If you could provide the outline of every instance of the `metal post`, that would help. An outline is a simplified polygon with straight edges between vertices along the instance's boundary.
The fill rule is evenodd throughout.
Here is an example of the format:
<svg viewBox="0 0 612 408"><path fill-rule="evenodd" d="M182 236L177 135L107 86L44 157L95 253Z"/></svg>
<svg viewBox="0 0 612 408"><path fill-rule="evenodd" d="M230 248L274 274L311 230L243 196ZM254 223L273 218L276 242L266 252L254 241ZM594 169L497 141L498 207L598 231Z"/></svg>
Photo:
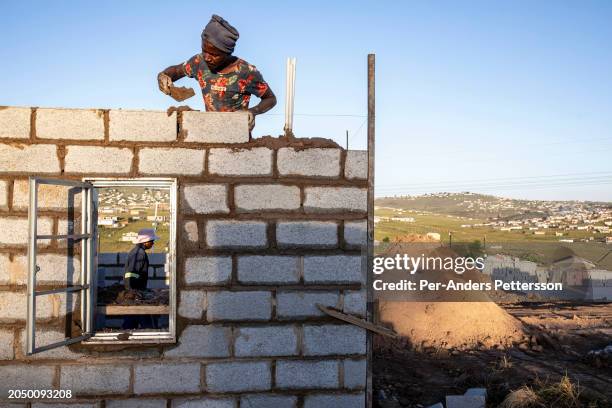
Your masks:
<svg viewBox="0 0 612 408"><path fill-rule="evenodd" d="M372 295L372 275L374 248L374 187L375 131L375 54L368 54L368 83L367 81L368 93L367 101L368 105L368 114L367 118L368 124L367 132L368 138L368 168L367 191L367 249L368 253L367 284L367 320L373 322L374 313L375 313ZM367 373L366 396L366 407L371 408L373 404L372 360L373 356L373 334L368 330L367 339Z"/></svg>
<svg viewBox="0 0 612 408"><path fill-rule="evenodd" d="M295 80L296 58L288 58L286 68L286 85L285 108L285 136L293 136L293 126L294 104Z"/></svg>
<svg viewBox="0 0 612 408"><path fill-rule="evenodd" d="M37 181L32 176L29 180L29 188L30 196L28 214L29 225L28 256L28 286L27 303L26 336L27 354L30 355L34 352L35 344L36 302L36 279L37 267L36 263L37 239Z"/></svg>

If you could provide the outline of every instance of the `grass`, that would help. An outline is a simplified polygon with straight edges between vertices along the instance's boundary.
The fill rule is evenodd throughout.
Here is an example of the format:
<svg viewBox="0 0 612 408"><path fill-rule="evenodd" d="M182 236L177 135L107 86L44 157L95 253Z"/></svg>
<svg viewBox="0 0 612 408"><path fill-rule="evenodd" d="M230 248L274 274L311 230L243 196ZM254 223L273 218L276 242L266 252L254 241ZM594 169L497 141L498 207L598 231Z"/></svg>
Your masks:
<svg viewBox="0 0 612 408"><path fill-rule="evenodd" d="M597 401L584 401L581 398L581 391L579 386L573 383L566 374L557 382L552 382L536 379L533 386L524 386L510 393L500 405L499 408L544 408L548 407L565 408L597 407ZM590 404L585 405L586 402Z"/></svg>

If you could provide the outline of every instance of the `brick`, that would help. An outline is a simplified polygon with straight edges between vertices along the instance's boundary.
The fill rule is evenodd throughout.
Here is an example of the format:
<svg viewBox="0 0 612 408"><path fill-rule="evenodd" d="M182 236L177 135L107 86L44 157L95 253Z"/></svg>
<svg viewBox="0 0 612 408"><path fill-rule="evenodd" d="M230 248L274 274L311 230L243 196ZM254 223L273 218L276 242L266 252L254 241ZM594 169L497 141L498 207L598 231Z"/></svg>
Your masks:
<svg viewBox="0 0 612 408"><path fill-rule="evenodd" d="M106 174L127 174L131 171L133 154L131 149L125 148L86 146L68 146L65 161L65 171L68 173L83 173Z"/></svg>
<svg viewBox="0 0 612 408"><path fill-rule="evenodd" d="M337 230L337 224L334 222L312 221L288 221L277 223L276 236L278 247L300 247L327 248L336 247L338 243Z"/></svg>
<svg viewBox="0 0 612 408"><path fill-rule="evenodd" d="M111 110L109 113L109 139L112 141L127 141L152 142L173 141L177 139L177 116L175 111L170 115L163 111L123 110Z"/></svg>
<svg viewBox="0 0 612 408"><path fill-rule="evenodd" d="M207 391L212 392L233 392L256 391L263 391L271 389L272 384L271 367L271 362L232 362L230 363L215 363L206 365L206 381Z"/></svg>
<svg viewBox="0 0 612 408"><path fill-rule="evenodd" d="M111 253L99 253L98 256L98 264L101 265L114 265L118 264L118 254L113 252Z"/></svg>
<svg viewBox="0 0 612 408"><path fill-rule="evenodd" d="M222 285L228 283L231 277L232 269L232 259L228 256L221 256L207 257L195 257L187 258L185 262L185 283L188 285L198 284L209 285Z"/></svg>
<svg viewBox="0 0 612 408"><path fill-rule="evenodd" d="M347 179L359 179L366 180L368 173L368 155L367 151L348 150L346 155L345 170L344 174Z"/></svg>
<svg viewBox="0 0 612 408"><path fill-rule="evenodd" d="M8 191L9 185L7 181L1 180L0 181L0 210L4 210L8 209ZM0 112L2 112L1 109Z"/></svg>
<svg viewBox="0 0 612 408"><path fill-rule="evenodd" d="M206 224L206 239L207 245L213 248L225 247L230 248L234 247L239 248L264 248L268 246L267 233L267 223L262 221L250 221L219 220L215 221L208 221Z"/></svg>
<svg viewBox="0 0 612 408"><path fill-rule="evenodd" d="M116 364L108 365L93 365L89 364L85 366L79 365L65 365L61 367L60 386L63 389L69 389L78 395L91 394L103 394L124 393L128 392L130 380L130 366L120 366Z"/></svg>
<svg viewBox="0 0 612 408"><path fill-rule="evenodd" d="M43 139L62 139L85 140L104 140L104 130L103 113L101 110L89 109L67 109L45 108L38 108L36 111L36 137Z"/></svg>
<svg viewBox="0 0 612 408"><path fill-rule="evenodd" d="M7 285L13 283L13 275L14 275L13 271L15 267L13 262L10 261L8 254L0 254L0 285ZM25 269L21 268L17 273L23 276L25 275Z"/></svg>
<svg viewBox="0 0 612 408"><path fill-rule="evenodd" d="M0 398L6 398L10 389L56 389L53 385L53 380L55 372L55 367L51 366L13 364L0 366L0 394Z"/></svg>
<svg viewBox="0 0 612 408"><path fill-rule="evenodd" d="M201 149L171 148L143 148L139 154L139 171L144 174L159 174L182 175L199 175L204 171L205 151Z"/></svg>
<svg viewBox="0 0 612 408"><path fill-rule="evenodd" d="M139 399L134 398L130 399L106 400L105 407L108 408L166 408L168 402L164 399Z"/></svg>
<svg viewBox="0 0 612 408"><path fill-rule="evenodd" d="M211 398L207 398L189 399L182 398L178 399L172 400L172 408L237 408L237 402L233 399L224 398L224 399Z"/></svg>
<svg viewBox="0 0 612 408"><path fill-rule="evenodd" d="M208 304L207 317L208 321L229 320L268 320L271 318L272 306L272 297L270 292L264 291L232 292L226 291L208 292Z"/></svg>
<svg viewBox="0 0 612 408"><path fill-rule="evenodd" d="M350 212L367 212L367 191L365 188L343 187L307 187L305 190L304 210L308 213Z"/></svg>
<svg viewBox="0 0 612 408"><path fill-rule="evenodd" d="M333 148L315 148L299 150L292 148L281 148L278 152L277 165L280 175L285 176L291 176L330 177L337 178L340 174L340 150Z"/></svg>
<svg viewBox="0 0 612 408"><path fill-rule="evenodd" d="M304 283L363 283L365 280L365 274L362 269L360 256L344 255L333 255L329 256L306 256L304 259Z"/></svg>
<svg viewBox="0 0 612 408"><path fill-rule="evenodd" d="M29 108L13 107L0 107L0 138L21 138L26 139L30 137L30 125L31 109Z"/></svg>
<svg viewBox="0 0 612 408"><path fill-rule="evenodd" d="M11 245L26 245L28 242L28 218L0 218L0 230L2 233L0 236L0 244ZM53 220L47 217L39 217L37 225L37 231L38 235L48 235L52 234ZM45 245L49 244L50 240L39 240L39 244Z"/></svg>
<svg viewBox="0 0 612 408"><path fill-rule="evenodd" d="M64 285L64 286L78 283L80 280L80 261L78 258L65 255L53 254L42 254L37 256L37 264L40 268L40 271L36 274L37 283L59 283ZM24 256L24 265L27 261Z"/></svg>
<svg viewBox="0 0 612 408"><path fill-rule="evenodd" d="M3 346L0 346L0 360L14 360L14 334L13 330L8 330L2 329L0 332L0 344Z"/></svg>
<svg viewBox="0 0 612 408"><path fill-rule="evenodd" d="M341 395L337 394L323 395L307 395L304 402L304 408L348 408L365 407L365 395L363 394L351 394Z"/></svg>
<svg viewBox="0 0 612 408"><path fill-rule="evenodd" d="M312 389L339 388L339 375L338 370L339 366L339 362L334 360L326 361L277 361L276 368L276 386L280 389Z"/></svg>
<svg viewBox="0 0 612 408"><path fill-rule="evenodd" d="M272 150L264 147L255 147L257 148L243 149L215 148L210 149L208 170L212 174L231 176L267 176L272 175Z"/></svg>
<svg viewBox="0 0 612 408"><path fill-rule="evenodd" d="M197 185L186 185L183 189L183 195L182 206L185 213L213 214L216 213L229 213L227 185L223 184L199 184Z"/></svg>
<svg viewBox="0 0 612 408"><path fill-rule="evenodd" d="M167 393L200 392L201 368L200 364L194 363L178 363L174 364L164 363L159 364L148 364L136 365L134 369L134 394L143 394L151 393L160 394Z"/></svg>
<svg viewBox="0 0 612 408"><path fill-rule="evenodd" d="M53 349L37 353L27 357L28 360L53 359L62 359L71 360L80 358L87 355L72 351L68 346L62 346ZM57 330L49 330L40 328L36 328L35 347L41 347L55 343L66 339L65 333ZM25 353L27 334L24 328L20 334L21 346Z"/></svg>
<svg viewBox="0 0 612 408"><path fill-rule="evenodd" d="M365 354L366 350L366 334L365 330L359 327L351 325L305 325L303 329L304 331L304 355L311 356L338 355Z"/></svg>
<svg viewBox="0 0 612 408"><path fill-rule="evenodd" d="M486 398L482 396L451 395L446 395L446 408L485 408L486 404Z"/></svg>
<svg viewBox="0 0 612 408"><path fill-rule="evenodd" d="M164 357L230 357L230 352L231 328L227 327L211 325L190 325L181 333L177 347L164 351Z"/></svg>
<svg viewBox="0 0 612 408"><path fill-rule="evenodd" d="M26 173L37 174L60 173L60 166L56 146L48 144L24 145L16 146L4 144L0 144L0 173Z"/></svg>
<svg viewBox="0 0 612 408"><path fill-rule="evenodd" d="M300 279L300 258L292 256L242 256L238 258L238 281L242 283L253 284L283 284L298 283Z"/></svg>
<svg viewBox="0 0 612 408"><path fill-rule="evenodd" d="M197 290L181 290L180 295L180 300L178 310L180 316L192 319L201 319L206 309L206 303L207 301L206 292Z"/></svg>
<svg viewBox="0 0 612 408"><path fill-rule="evenodd" d="M100 404L96 402L87 402L83 403L33 403L31 408L99 408Z"/></svg>
<svg viewBox="0 0 612 408"><path fill-rule="evenodd" d="M25 292L14 292L0 291L0 309L2 312L0 315L0 322L4 321L6 322L23 321L26 319L27 311L27 298ZM36 315L37 319L47 319L57 314L54 310L54 302L57 303L55 295L37 297L37 304Z"/></svg>
<svg viewBox="0 0 612 408"><path fill-rule="evenodd" d="M297 396L254 394L256 395L247 395L241 397L241 407L254 408L297 408Z"/></svg>
<svg viewBox="0 0 612 408"><path fill-rule="evenodd" d="M81 193L81 189L62 186L40 184L38 187L38 208L46 210L64 210L70 208L80 208L82 199ZM28 180L15 180L13 194L13 209L26 210L29 208L29 184Z"/></svg>
<svg viewBox="0 0 612 408"><path fill-rule="evenodd" d="M344 239L347 245L354 247L364 247L367 243L367 221L346 221L344 224Z"/></svg>
<svg viewBox="0 0 612 408"><path fill-rule="evenodd" d="M258 185L240 185L235 188L234 198L237 210L241 212L278 211L286 211L299 209L301 204L300 191L299 187L295 186L275 185Z"/></svg>
<svg viewBox="0 0 612 408"><path fill-rule="evenodd" d="M199 238L198 225L196 221L186 221L183 225L184 236L187 242L195 243L198 242Z"/></svg>
<svg viewBox="0 0 612 408"><path fill-rule="evenodd" d="M216 143L247 143L249 140L248 117L247 112L208 112L186 111L182 113L182 124L181 129L185 137L185 142Z"/></svg>
<svg viewBox="0 0 612 408"><path fill-rule="evenodd" d="M328 307L338 308L340 296L338 292L317 292L285 291L277 293L277 314L280 319L286 319L307 318L323 316L324 314L315 305L319 303Z"/></svg>
<svg viewBox="0 0 612 408"><path fill-rule="evenodd" d="M237 329L237 334L235 344L235 356L240 357L282 356L298 355L298 329L294 326L270 326L268 327L241 327Z"/></svg>
<svg viewBox="0 0 612 408"><path fill-rule="evenodd" d="M356 360L349 359L343 361L344 377L344 387L348 389L364 389L366 385L367 363L366 359L362 359Z"/></svg>
<svg viewBox="0 0 612 408"><path fill-rule="evenodd" d="M349 314L354 314L360 316L365 316L367 307L367 292L364 290L357 291L346 291L344 294L344 303L343 312Z"/></svg>

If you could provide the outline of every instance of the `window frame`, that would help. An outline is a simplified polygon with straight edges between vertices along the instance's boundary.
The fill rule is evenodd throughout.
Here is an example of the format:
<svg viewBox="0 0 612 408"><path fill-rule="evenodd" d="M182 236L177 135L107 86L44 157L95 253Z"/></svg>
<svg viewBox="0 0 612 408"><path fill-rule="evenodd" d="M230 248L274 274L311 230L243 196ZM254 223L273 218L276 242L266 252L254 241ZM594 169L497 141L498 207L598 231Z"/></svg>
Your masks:
<svg viewBox="0 0 612 408"><path fill-rule="evenodd" d="M85 177L82 182L92 185L92 190L94 194L93 205L93 234L94 238L93 265L91 288L93 295L89 299L93 320L97 314L97 277L98 267L97 244L98 229L97 222L98 207L97 188L107 188L127 186L134 187L168 188L170 192L170 228L168 254L167 262L169 267L170 278L169 315L169 327L167 332L150 332L139 330L131 334L127 340L121 340L116 337L121 333L97 333L92 329L91 336L81 343L86 344L128 345L133 344L176 344L177 287L177 273L176 257L178 214L178 183L176 178L123 178Z"/></svg>

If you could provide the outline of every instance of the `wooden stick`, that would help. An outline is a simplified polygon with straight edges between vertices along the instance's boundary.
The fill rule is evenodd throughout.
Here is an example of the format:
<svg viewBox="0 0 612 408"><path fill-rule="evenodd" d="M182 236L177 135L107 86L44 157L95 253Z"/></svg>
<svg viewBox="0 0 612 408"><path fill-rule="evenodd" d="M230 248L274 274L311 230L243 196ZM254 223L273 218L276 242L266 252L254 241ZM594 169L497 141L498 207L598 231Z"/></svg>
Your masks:
<svg viewBox="0 0 612 408"><path fill-rule="evenodd" d="M336 310L327 307L321 304L315 304L321 311L330 316L365 329L379 334L395 338L400 337L394 331L385 327L377 325L362 319L360 319L354 316L342 313Z"/></svg>

